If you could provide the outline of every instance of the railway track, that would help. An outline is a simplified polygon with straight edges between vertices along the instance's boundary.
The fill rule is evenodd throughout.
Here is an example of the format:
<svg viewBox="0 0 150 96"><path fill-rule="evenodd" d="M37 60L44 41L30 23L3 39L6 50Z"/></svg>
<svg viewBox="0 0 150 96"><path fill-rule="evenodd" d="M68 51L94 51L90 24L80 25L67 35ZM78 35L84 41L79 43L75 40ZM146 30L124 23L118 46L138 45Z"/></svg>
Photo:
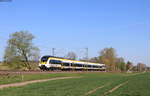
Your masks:
<svg viewBox="0 0 150 96"><path fill-rule="evenodd" d="M30 71L18 71L16 70L12 71L4 70L0 70L0 75L14 74L40 74L53 73L85 73L98 72L105 72L103 71L63 71L59 70L49 71L42 71L38 70L32 71L34 70Z"/></svg>

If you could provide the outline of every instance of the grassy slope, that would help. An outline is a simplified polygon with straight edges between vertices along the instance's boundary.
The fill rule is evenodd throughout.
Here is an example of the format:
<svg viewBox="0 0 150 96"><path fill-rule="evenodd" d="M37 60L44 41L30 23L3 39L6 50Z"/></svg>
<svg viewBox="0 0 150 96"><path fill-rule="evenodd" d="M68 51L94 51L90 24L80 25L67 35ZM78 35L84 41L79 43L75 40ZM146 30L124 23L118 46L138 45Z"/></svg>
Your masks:
<svg viewBox="0 0 150 96"><path fill-rule="evenodd" d="M108 96L148 96L150 88L149 84L148 86L150 80L148 76L150 75L149 73L138 75L129 75L119 74L101 73L91 73L87 74L75 74L77 76L83 76L82 78L78 78L61 80L50 81L41 83L31 84L26 86L20 87L10 88L4 89L0 91L0 96L12 96L13 93L13 96L84 96L84 94L98 87L103 85L108 84L108 85L101 89L99 89L95 92L89 95L90 96L103 96L104 93L119 84L126 81L128 81L130 82L126 85L118 89L112 93L107 95ZM73 74L69 74L69 76L73 75ZM134 85L137 84L138 86ZM141 90L141 92L138 91Z"/></svg>

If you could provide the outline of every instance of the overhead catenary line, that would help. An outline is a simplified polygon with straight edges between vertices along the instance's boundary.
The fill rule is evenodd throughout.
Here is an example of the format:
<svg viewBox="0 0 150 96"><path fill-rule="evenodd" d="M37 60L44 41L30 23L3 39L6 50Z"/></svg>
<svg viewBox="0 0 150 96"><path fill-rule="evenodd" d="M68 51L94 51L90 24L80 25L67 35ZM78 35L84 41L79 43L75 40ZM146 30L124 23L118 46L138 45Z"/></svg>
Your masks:
<svg viewBox="0 0 150 96"><path fill-rule="evenodd" d="M55 52L56 48L52 48L52 56L55 56Z"/></svg>
<svg viewBox="0 0 150 96"><path fill-rule="evenodd" d="M88 48L84 48L86 49L86 58L88 61Z"/></svg>

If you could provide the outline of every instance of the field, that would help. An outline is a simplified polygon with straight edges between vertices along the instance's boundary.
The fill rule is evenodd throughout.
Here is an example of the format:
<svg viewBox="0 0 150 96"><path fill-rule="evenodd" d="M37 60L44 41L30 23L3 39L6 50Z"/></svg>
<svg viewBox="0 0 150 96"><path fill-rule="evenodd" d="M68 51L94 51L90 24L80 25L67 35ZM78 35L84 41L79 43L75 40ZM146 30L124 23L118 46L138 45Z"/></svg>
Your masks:
<svg viewBox="0 0 150 96"><path fill-rule="evenodd" d="M6 77L5 78L1 76L0 83L1 85L4 84L19 82L30 81L30 80L43 79L59 77L77 77L79 78L74 78L58 80L53 80L44 82L36 83L31 84L19 87L14 87L2 89L0 89L0 96L150 96L150 73L134 73L130 74L122 73L100 73L96 72L94 73L91 72L87 73L63 73L43 74L24 74L22 79L22 75L17 75Z"/></svg>

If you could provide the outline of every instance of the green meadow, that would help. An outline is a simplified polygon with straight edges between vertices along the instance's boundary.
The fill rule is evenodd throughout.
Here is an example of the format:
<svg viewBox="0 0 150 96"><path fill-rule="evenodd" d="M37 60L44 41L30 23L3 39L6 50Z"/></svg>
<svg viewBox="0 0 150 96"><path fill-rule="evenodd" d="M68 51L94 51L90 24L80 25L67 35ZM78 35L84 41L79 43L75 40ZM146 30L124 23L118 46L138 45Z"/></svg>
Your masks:
<svg viewBox="0 0 150 96"><path fill-rule="evenodd" d="M20 82L34 80L39 79L43 79L59 77L74 77L72 76L79 77L80 78L75 78L58 80L46 81L48 82L35 83L19 87L14 87L2 89L0 89L0 96L150 96L150 73L129 73L131 74L123 73L100 73L96 72L98 73L63 73L43 74L27 74L23 76L23 81L21 75L17 75L3 78L1 76L0 83L1 84L11 83Z"/></svg>

